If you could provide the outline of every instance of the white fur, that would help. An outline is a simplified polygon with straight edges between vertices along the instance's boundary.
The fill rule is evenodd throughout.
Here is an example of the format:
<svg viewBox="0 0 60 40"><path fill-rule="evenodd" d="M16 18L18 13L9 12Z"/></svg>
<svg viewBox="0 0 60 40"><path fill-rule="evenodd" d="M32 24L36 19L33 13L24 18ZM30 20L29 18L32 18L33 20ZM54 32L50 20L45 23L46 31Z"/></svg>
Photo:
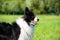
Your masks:
<svg viewBox="0 0 60 40"><path fill-rule="evenodd" d="M34 20L35 21L37 22L37 17L35 17Z"/></svg>
<svg viewBox="0 0 60 40"><path fill-rule="evenodd" d="M33 34L33 30L34 31L32 27L29 26L23 18L18 18L16 21L16 22L21 29L21 34L19 35L19 39L17 40L30 40ZM17 30L18 30L18 29L17 28Z"/></svg>

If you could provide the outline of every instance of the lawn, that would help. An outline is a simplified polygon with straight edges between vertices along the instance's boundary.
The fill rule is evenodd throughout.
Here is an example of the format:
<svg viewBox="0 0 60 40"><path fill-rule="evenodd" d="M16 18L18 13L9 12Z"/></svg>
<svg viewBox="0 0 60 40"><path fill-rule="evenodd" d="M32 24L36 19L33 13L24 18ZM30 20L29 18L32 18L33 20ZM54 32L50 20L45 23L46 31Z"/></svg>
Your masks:
<svg viewBox="0 0 60 40"><path fill-rule="evenodd" d="M52 15L38 15L36 16L40 19L38 23L38 24L35 25L35 31L34 36L32 40L60 40L60 16ZM12 22L16 20L17 18L23 16L21 15L0 15L0 22L5 22L3 21L11 23Z"/></svg>

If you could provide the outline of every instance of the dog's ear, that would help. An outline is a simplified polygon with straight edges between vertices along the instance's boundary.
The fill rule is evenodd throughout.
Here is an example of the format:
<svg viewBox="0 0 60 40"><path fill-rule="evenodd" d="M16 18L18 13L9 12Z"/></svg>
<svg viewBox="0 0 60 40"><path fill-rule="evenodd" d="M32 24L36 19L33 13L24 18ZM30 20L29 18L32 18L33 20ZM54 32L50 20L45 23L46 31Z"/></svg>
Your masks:
<svg viewBox="0 0 60 40"><path fill-rule="evenodd" d="M26 6L25 11L29 11L28 6L27 8Z"/></svg>
<svg viewBox="0 0 60 40"><path fill-rule="evenodd" d="M24 15L27 16L29 15L30 11L28 7L27 8L26 6Z"/></svg>

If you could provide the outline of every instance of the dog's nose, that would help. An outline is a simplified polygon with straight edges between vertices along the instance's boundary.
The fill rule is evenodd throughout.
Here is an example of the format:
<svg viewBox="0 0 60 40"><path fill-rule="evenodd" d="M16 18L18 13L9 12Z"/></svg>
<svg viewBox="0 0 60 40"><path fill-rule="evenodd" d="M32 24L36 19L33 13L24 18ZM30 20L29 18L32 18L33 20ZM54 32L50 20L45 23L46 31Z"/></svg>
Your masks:
<svg viewBox="0 0 60 40"><path fill-rule="evenodd" d="M39 21L39 19L36 20Z"/></svg>

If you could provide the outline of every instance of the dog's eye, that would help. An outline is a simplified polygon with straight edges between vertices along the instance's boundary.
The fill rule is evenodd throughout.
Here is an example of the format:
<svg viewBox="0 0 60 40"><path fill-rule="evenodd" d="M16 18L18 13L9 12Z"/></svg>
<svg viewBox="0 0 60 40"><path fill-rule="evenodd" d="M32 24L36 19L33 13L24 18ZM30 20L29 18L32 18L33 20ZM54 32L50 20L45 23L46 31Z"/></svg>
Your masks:
<svg viewBox="0 0 60 40"><path fill-rule="evenodd" d="M32 18L35 18L33 15Z"/></svg>

